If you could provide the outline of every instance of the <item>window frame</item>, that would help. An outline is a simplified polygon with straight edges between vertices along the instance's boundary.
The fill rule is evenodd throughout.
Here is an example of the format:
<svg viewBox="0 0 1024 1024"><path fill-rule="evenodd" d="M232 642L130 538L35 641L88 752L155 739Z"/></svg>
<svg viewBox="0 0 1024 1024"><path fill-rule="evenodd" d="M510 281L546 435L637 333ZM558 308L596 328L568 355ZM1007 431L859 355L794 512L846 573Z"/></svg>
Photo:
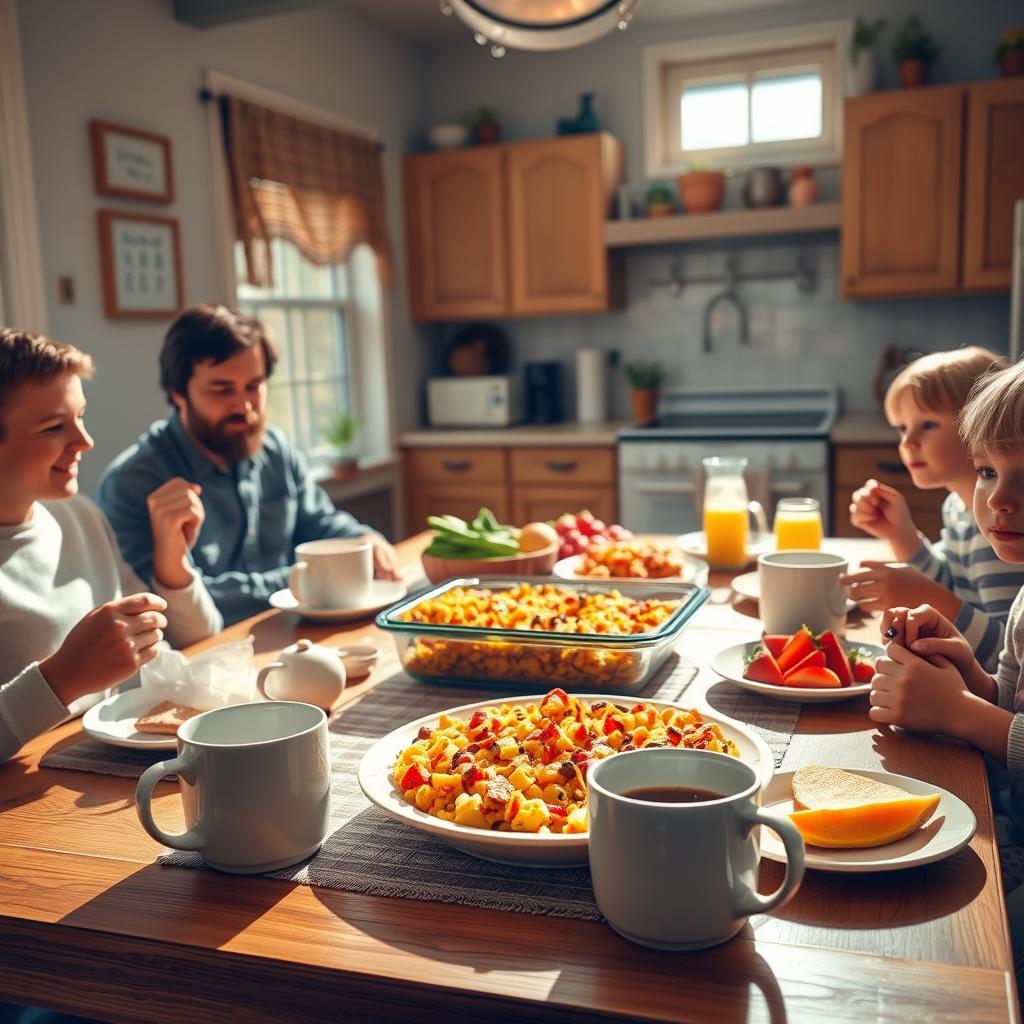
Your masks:
<svg viewBox="0 0 1024 1024"><path fill-rule="evenodd" d="M650 46L643 50L645 175L650 179L676 176L685 171L691 159L715 168L743 168L766 163L787 166L806 163L825 166L841 163L843 100L850 90L849 48L854 22L847 20ZM681 95L677 83L703 79L752 83L772 69L787 70L808 66L810 56L831 57L831 68L822 66L822 138L747 144L743 146L695 151L689 159L681 149L678 107Z"/></svg>

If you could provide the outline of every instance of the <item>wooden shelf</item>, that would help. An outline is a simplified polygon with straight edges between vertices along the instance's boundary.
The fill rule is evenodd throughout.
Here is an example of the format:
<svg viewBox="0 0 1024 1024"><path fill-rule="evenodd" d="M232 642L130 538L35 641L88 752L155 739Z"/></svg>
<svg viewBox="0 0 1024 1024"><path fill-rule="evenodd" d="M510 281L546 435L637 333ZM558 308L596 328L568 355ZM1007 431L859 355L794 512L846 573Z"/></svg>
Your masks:
<svg viewBox="0 0 1024 1024"><path fill-rule="evenodd" d="M839 230L841 223L841 203L819 203L805 207L783 207L715 212L606 222L604 231L605 243L608 248L661 244L719 238Z"/></svg>

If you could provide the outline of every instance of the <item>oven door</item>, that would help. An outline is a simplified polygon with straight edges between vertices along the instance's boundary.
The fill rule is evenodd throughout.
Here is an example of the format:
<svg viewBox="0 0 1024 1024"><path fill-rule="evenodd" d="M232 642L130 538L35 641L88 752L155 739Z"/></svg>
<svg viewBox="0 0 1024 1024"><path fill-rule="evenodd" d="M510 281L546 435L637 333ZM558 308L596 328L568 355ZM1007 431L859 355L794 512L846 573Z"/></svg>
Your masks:
<svg viewBox="0 0 1024 1024"><path fill-rule="evenodd" d="M696 502L696 484L690 475L658 475L640 472L623 472L620 482L620 511L623 525L634 532L674 535L690 532L702 528Z"/></svg>

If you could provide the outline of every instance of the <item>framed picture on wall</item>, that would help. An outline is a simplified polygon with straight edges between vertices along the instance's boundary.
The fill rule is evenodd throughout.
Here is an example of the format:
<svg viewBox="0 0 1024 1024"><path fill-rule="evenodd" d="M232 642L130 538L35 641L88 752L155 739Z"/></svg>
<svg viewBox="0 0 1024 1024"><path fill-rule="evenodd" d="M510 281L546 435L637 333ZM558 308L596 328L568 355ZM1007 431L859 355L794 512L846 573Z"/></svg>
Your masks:
<svg viewBox="0 0 1024 1024"><path fill-rule="evenodd" d="M170 204L174 199L174 186L170 138L93 119L90 127L95 189L98 194Z"/></svg>
<svg viewBox="0 0 1024 1024"><path fill-rule="evenodd" d="M110 318L164 318L175 314L183 304L183 290L178 223L176 219L161 216L102 209L98 211L99 236L105 313Z"/></svg>

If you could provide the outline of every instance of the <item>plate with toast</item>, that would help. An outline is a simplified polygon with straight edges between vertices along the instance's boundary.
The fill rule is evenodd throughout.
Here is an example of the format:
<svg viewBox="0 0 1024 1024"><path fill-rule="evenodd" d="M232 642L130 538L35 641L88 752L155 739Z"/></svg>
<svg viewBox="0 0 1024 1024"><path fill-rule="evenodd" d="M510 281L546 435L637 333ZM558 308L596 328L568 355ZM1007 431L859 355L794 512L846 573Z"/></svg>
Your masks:
<svg viewBox="0 0 1024 1024"><path fill-rule="evenodd" d="M807 868L834 872L857 873L897 870L927 864L952 856L971 840L977 823L969 806L953 794L932 784L906 776L868 770L846 770L814 765L776 774L763 793L763 808L790 817L805 839ZM765 858L785 863L786 859L782 843L772 831L762 828L761 853Z"/></svg>
<svg viewBox="0 0 1024 1024"><path fill-rule="evenodd" d="M151 693L140 687L117 693L88 709L82 719L83 730L94 739L116 746L139 749L160 750L175 750L177 746L176 736L178 727L189 718L202 712L197 709L156 701Z"/></svg>

